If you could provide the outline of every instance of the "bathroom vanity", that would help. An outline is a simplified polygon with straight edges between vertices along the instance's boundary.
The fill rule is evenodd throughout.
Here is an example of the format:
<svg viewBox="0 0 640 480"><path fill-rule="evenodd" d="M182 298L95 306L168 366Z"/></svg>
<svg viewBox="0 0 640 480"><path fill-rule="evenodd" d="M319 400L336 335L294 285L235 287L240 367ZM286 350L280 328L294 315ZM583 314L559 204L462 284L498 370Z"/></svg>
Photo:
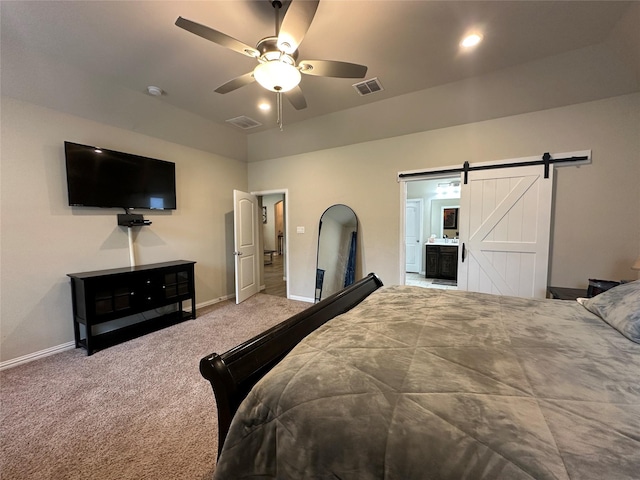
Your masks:
<svg viewBox="0 0 640 480"><path fill-rule="evenodd" d="M425 277L439 279L457 280L458 248L458 244L451 241L440 240L432 243L425 243L426 257L426 269Z"/></svg>

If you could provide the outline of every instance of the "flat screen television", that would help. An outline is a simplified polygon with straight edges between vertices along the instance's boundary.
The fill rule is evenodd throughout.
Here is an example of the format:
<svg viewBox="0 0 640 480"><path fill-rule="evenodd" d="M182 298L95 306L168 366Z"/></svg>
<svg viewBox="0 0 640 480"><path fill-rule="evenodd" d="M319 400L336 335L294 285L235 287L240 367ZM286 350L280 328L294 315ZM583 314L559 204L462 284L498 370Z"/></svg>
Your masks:
<svg viewBox="0 0 640 480"><path fill-rule="evenodd" d="M65 152L69 206L102 207L118 207L126 209L176 209L175 163L65 141Z"/></svg>

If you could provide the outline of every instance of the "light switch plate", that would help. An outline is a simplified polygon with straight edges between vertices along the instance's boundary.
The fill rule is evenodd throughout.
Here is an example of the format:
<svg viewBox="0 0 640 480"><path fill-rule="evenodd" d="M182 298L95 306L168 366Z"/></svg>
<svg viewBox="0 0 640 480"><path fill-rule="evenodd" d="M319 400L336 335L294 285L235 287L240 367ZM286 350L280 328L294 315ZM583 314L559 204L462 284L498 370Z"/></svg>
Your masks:
<svg viewBox="0 0 640 480"><path fill-rule="evenodd" d="M298 226L296 231L297 231L298 234L304 234L305 232L305 227L303 226Z"/></svg>

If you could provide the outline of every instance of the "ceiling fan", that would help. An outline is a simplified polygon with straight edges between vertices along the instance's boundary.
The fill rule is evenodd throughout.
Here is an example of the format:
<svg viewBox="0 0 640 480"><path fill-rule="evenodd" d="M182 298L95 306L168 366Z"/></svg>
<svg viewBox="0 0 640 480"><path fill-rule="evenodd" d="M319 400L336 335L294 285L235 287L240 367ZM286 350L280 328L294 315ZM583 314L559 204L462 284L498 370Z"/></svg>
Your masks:
<svg viewBox="0 0 640 480"><path fill-rule="evenodd" d="M279 12L283 2L277 0L270 0L275 12L276 35L261 39L254 48L225 34L211 28L181 17L174 23L179 27L220 45L257 60L258 64L253 71L235 78L217 88L215 92L225 94L256 81L265 88L277 93L279 117L281 116L281 94L285 95L295 109L300 110L307 107L305 98L299 85L302 74L326 77L349 78L363 78L366 74L367 66L333 60L304 60L297 62L298 48L311 24L319 4L319 0L309 1L298 1L292 0L281 23L279 21ZM282 129L280 117L278 123Z"/></svg>

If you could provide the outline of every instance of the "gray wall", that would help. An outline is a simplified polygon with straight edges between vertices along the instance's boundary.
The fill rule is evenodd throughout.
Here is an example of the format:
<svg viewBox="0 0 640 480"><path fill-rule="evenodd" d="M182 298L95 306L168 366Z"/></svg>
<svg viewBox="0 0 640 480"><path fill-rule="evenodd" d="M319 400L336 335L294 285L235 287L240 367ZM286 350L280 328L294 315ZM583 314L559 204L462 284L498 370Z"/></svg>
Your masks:
<svg viewBox="0 0 640 480"><path fill-rule="evenodd" d="M67 140L176 162L177 210L169 212L139 212L154 223L150 227L136 228L135 243L138 264L144 264L179 259L196 261L196 297L198 304L206 304L226 296L233 291L232 234L229 214L233 211L232 188L247 190L247 164L242 162L65 114L2 96L1 215L1 361L17 358L73 341L71 301L68 273L129 266L128 234L125 227L117 227L116 216L122 210L69 207L67 198L63 142Z"/></svg>
<svg viewBox="0 0 640 480"><path fill-rule="evenodd" d="M357 144L249 163L249 188L254 191L282 188L289 188L288 206L292 233L299 226L305 226L305 234L292 234L289 241L291 294L295 297L312 298L315 278L315 259L318 219L329 205L343 203L352 207L359 219L359 247L362 260L358 266L360 276L373 270L388 284L399 283L404 266L399 263L404 233L400 231L401 195L397 172L461 164L467 160L474 163L541 155L545 152L565 152L592 150L593 162L587 166L558 168L556 175L550 278L551 285L585 287L589 278L626 279L638 276L628 268L640 254L640 143L640 93L608 99ZM617 212L622 208L629 209L625 222L620 222Z"/></svg>
<svg viewBox="0 0 640 480"><path fill-rule="evenodd" d="M181 258L196 261L197 304L217 301L233 292L232 239L230 232L232 190L265 191L288 189L289 226L290 287L293 298L312 299L314 295L318 221L327 206L340 203L351 206L359 218L358 275L374 271L388 284L398 283L405 266L399 264L404 232L400 232L401 192L397 177L399 171L531 156L546 152L593 150L593 165L564 168L557 170L550 281L554 285L585 287L588 278L635 278L629 266L640 254L640 135L640 93L592 102L329 149L246 164L242 162L3 97L2 102L1 201L1 361L5 361L72 342L71 301L67 273L129 265L126 231L116 225L115 210L81 209L67 207L63 146L65 139L177 162L178 211L146 215L154 225L139 232L135 240L140 264ZM626 222L619 221L621 211L629 211ZM296 234L296 226L306 226L305 233Z"/></svg>

